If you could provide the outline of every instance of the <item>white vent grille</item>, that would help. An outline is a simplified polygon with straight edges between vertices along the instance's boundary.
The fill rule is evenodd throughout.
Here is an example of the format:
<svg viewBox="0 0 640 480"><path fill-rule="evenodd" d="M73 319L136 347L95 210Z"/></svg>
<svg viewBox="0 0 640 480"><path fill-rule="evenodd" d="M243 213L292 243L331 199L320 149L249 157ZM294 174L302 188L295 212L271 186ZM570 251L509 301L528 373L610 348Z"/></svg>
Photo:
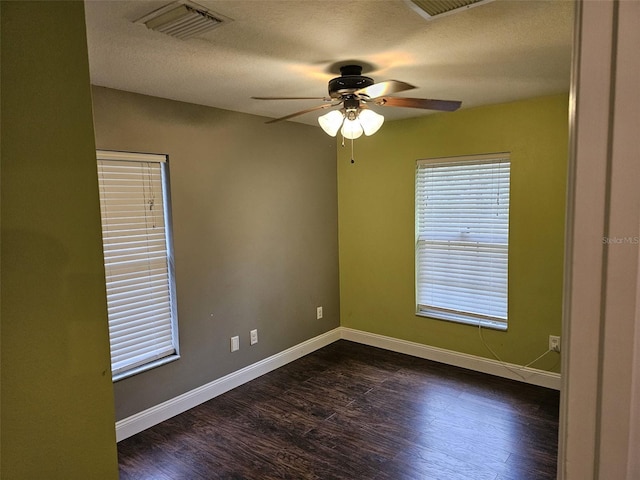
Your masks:
<svg viewBox="0 0 640 480"><path fill-rule="evenodd" d="M494 0L406 0L410 7L416 11L425 18L430 19L434 17L438 17L461 11L486 3L493 1Z"/></svg>
<svg viewBox="0 0 640 480"><path fill-rule="evenodd" d="M220 15L209 11L205 8L191 2L174 2L159 9L141 18L133 23L143 23L147 28L184 40L212 30L230 19Z"/></svg>

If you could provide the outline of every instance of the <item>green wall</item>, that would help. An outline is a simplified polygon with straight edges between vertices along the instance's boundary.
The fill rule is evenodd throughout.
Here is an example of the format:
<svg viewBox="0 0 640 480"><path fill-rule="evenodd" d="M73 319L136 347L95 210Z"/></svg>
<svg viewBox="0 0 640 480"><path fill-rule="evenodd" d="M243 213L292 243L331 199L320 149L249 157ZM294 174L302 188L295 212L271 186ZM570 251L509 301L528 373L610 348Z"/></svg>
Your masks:
<svg viewBox="0 0 640 480"><path fill-rule="evenodd" d="M355 164L351 164L351 143L346 141L345 147L338 146L338 179L341 325L348 327L473 355L493 358L480 339L478 327L415 316L414 267L414 183L416 159L509 151L512 160L511 185L509 274L509 327L507 332L483 329L483 336L488 345L506 362L525 365L547 350L549 334L559 335L561 330L564 223L568 134L568 95L557 95L524 101L476 108L412 119L387 122L375 136L354 140ZM559 354L550 353L532 367L559 372Z"/></svg>
<svg viewBox="0 0 640 480"><path fill-rule="evenodd" d="M1 25L2 82L1 271L1 351L2 479L110 479L118 476L114 422L113 387L111 381L94 139L83 2L5 2L0 3Z"/></svg>

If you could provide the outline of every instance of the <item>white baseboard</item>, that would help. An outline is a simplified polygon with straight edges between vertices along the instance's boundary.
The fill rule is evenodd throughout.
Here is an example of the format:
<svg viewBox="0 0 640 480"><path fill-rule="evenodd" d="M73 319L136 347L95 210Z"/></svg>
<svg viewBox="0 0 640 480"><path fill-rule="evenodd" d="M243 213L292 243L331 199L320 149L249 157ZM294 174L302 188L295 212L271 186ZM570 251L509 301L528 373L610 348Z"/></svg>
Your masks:
<svg viewBox="0 0 640 480"><path fill-rule="evenodd" d="M560 374L514 364L504 363L494 360L408 341L344 327L340 327L341 338L347 340L418 357L497 376L553 389L560 390L561 378Z"/></svg>
<svg viewBox="0 0 640 480"><path fill-rule="evenodd" d="M343 327L339 327L244 368L136 414L116 422L116 440L120 441L188 410L230 390L272 371L336 341L342 339L364 344L468 369L558 390L561 383L560 374L530 368L526 368L513 364L504 364L497 361L408 341Z"/></svg>
<svg viewBox="0 0 640 480"><path fill-rule="evenodd" d="M188 392L143 411L116 422L116 440L120 441L188 410L228 391L289 363L340 339L340 327L330 331L248 366Z"/></svg>

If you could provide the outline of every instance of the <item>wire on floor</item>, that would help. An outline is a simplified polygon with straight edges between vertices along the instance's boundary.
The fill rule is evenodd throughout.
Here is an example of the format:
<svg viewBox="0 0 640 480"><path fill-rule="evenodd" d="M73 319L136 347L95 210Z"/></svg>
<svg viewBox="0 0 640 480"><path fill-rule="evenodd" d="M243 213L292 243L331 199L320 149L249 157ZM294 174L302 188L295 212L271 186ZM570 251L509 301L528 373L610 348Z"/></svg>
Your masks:
<svg viewBox="0 0 640 480"><path fill-rule="evenodd" d="M487 344L482 334L482 327L479 323L478 327L479 335L482 343L485 347L501 365L505 368L518 376L524 380L526 380L535 374L533 373L527 376L522 375L519 370L523 370L527 368L532 365L552 351L553 350L549 349L525 365L521 366L517 366L517 369L511 365L501 359L497 353Z"/></svg>

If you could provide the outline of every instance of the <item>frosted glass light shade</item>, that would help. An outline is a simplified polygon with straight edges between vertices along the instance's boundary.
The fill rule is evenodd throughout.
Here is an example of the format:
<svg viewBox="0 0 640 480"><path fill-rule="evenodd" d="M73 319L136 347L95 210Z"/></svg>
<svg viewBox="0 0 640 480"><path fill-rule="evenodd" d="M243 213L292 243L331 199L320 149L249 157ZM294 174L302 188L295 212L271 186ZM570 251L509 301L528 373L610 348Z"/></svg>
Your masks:
<svg viewBox="0 0 640 480"><path fill-rule="evenodd" d="M384 117L381 115L371 110L367 109L362 109L359 114L358 118L365 134L365 135L369 136L377 132L380 128L384 122Z"/></svg>
<svg viewBox="0 0 640 480"><path fill-rule="evenodd" d="M344 117L341 111L337 110L332 110L326 114L318 117L318 121L322 129L330 136L335 137L343 122Z"/></svg>
<svg viewBox="0 0 640 480"><path fill-rule="evenodd" d="M341 132L344 137L348 139L355 139L360 137L363 133L363 129L358 119L353 120L345 119L342 127Z"/></svg>

